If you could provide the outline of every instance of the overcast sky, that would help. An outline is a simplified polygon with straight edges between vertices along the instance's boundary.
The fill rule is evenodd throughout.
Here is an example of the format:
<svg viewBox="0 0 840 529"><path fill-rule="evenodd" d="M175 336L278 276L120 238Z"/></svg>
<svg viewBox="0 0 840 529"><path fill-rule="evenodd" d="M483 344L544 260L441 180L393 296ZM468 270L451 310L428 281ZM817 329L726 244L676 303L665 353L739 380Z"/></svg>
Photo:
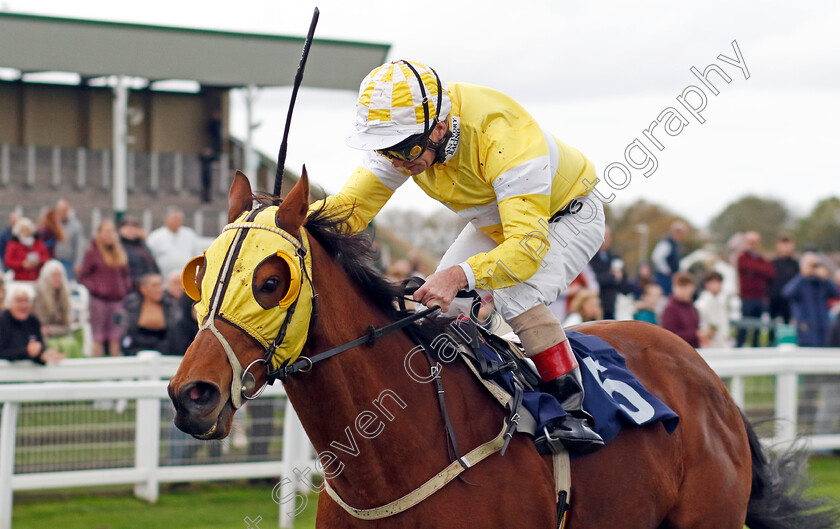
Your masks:
<svg viewBox="0 0 840 529"><path fill-rule="evenodd" d="M613 204L626 205L642 197L661 204L703 226L728 203L748 192L784 200L797 214L807 213L819 199L838 193L840 135L834 123L840 115L840 2L829 0L805 2L752 1L735 3L716 0L683 2L559 1L445 1L401 2L382 0L281 1L277 0L199 1L146 0L140 3L84 0L0 0L0 9L48 15L304 36L315 4L322 10L316 37L391 43L391 58L409 57L431 64L445 80L470 82L500 89L520 101L544 127L585 154L595 163L600 178L614 161L630 168L630 182L618 168L609 173L616 190L602 181L597 187L605 195L615 194ZM312 178L330 192L338 191L361 157L343 143L352 126L355 92L305 89L299 94L293 122L287 166L297 169L305 162ZM255 136L256 146L273 156L280 143L290 89L262 90L257 103L257 119L263 122ZM652 134L660 143L661 151L642 133L668 107L674 107L688 122L676 136L665 135L661 124ZM433 212L437 205L410 182L401 188L386 208L412 208ZM625 149L636 139L656 156L658 167L648 178L625 161ZM708 100L699 122L676 99L691 85L703 88ZM714 74L709 77L720 93L713 96L689 70L693 66L701 70L715 63L732 79L729 85ZM235 96L230 125L235 135L245 131L241 99ZM736 41L749 73L718 58L719 54L736 60L732 41ZM637 162L644 156L639 148L632 150ZM672 115L672 131L682 123Z"/></svg>

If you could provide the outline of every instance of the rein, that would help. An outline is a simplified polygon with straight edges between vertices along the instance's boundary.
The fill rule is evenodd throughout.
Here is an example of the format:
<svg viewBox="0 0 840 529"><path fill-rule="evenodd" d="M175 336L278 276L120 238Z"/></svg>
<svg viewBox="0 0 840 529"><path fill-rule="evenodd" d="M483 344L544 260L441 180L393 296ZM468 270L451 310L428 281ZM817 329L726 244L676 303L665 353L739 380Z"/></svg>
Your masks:
<svg viewBox="0 0 840 529"><path fill-rule="evenodd" d="M288 359L276 370L269 374L272 384L275 379L283 380L288 376L296 373L309 371L315 363L325 360L360 345L374 346L376 339L392 332L399 330L420 319L440 309L440 307L432 307L398 320L390 324L377 329L369 325L367 334L351 341L318 354L311 357L302 356L290 363Z"/></svg>
<svg viewBox="0 0 840 529"><path fill-rule="evenodd" d="M287 360L276 370L269 370L267 384L294 374L311 371L315 364L358 346L363 345L373 346L378 338L404 328L411 340L419 344L429 362L431 375L435 382L439 406L443 420L448 452L452 460L450 464L424 483L400 498L382 506L366 509L358 509L345 502L334 488L325 480L325 488L330 497L347 512L357 518L367 520L381 519L401 513L419 504L459 476L465 471L490 456L498 452L503 454L513 434L518 418L503 424L500 432L493 438L461 457L447 409L440 367L434 361L426 346L409 325L438 311L440 307L435 306L407 316L380 328L368 327L368 332L363 336L310 357L302 356L293 361ZM412 278L403 282L404 293L399 300L401 312L405 313L404 300L425 282L419 278ZM474 303L481 298L474 292L458 292L457 298L472 298ZM417 283L418 287L408 287L411 282ZM258 359L255 363L264 360Z"/></svg>

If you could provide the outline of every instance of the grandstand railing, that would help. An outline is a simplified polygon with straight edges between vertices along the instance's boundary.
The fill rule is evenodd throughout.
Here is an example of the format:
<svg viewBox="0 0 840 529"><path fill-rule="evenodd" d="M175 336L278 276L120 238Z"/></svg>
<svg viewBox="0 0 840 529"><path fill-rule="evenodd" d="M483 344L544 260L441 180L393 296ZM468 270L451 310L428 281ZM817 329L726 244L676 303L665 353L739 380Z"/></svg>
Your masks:
<svg viewBox="0 0 840 529"><path fill-rule="evenodd" d="M234 480L291 476L294 469L316 468L312 448L280 384L267 388L264 396L282 400L283 412L282 459L275 453L256 461L206 462L202 464L166 464L162 459L161 434L167 435L164 424L171 425L171 415L161 419L171 407L167 393L168 379L176 373L181 357L165 357L156 352L142 352L136 357L76 359L65 360L59 365L37 366L28 362L0 363L0 529L11 529L14 491L109 485L134 485L135 495L150 502L158 501L159 484L207 480ZM134 415L134 424L108 423L92 429L100 430L114 427L122 431L122 435L98 444L89 439L70 455L53 456L45 466L43 457L33 458L32 452L43 448L58 453L62 447L50 445L49 430L56 430L59 440L93 433L73 431L72 425L53 426L38 418L40 405L76 403L91 411L98 403L113 403L115 399L132 402L121 415ZM101 447L123 445L127 442L131 446L103 468L85 468L84 462L107 450ZM295 497L295 483L285 480L278 484L270 499ZM282 527L292 527L295 505L278 501ZM18 439L24 429L34 439L47 439L47 446L19 446ZM20 460L23 453L37 463L26 469ZM73 415L84 416L78 409L65 407L59 413ZM125 431L134 432L126 442ZM43 417L56 416L44 410ZM179 462L198 463L181 458ZM21 424L21 417L28 417L25 424Z"/></svg>
<svg viewBox="0 0 840 529"><path fill-rule="evenodd" d="M176 372L181 359L144 351L138 357L70 359L53 366L37 366L28 362L0 363L0 529L10 529L13 491L123 484L133 484L136 496L154 503L161 483L291 476L294 469L316 469L311 446L280 385L269 387L262 399L279 399L283 410L282 458L269 455L260 460L244 461L230 457L165 460L165 445L173 446L171 439L162 439L171 428L171 407L166 390L167 380ZM704 349L700 353L719 376L726 381L736 402L751 420L774 419L771 429L758 430L766 443L789 444L798 437L806 440L812 450L840 449L840 391L840 349L800 348L791 346L775 348L727 349ZM128 412L97 412L120 420L84 426L87 430L117 430L121 433L96 444L90 441L91 431L78 432L54 422L55 417L82 417L81 407L91 411L99 401L129 400ZM43 451L53 450L48 433L58 431L57 444L82 436L87 439L71 457L41 458ZM85 458L93 446L100 452L126 444L128 449L99 468L86 468ZM294 504L279 503L281 526L291 527ZM282 480L276 498L293 498L295 484ZM57 410L41 409L40 405L69 406Z"/></svg>

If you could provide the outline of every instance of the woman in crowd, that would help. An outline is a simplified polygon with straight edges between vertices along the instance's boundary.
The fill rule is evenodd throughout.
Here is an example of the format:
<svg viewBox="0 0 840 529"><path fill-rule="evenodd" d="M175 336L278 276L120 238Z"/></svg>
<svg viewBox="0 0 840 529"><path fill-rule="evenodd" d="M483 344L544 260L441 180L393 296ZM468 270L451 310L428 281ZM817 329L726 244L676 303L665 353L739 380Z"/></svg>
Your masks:
<svg viewBox="0 0 840 529"><path fill-rule="evenodd" d="M36 296L33 308L33 313L41 323L43 336L48 347L54 347L68 357L82 357L82 344L70 326L72 322L70 300L70 290L64 266L58 261L53 259L47 262L41 269L36 286Z"/></svg>
<svg viewBox="0 0 840 529"><path fill-rule="evenodd" d="M57 243L63 242L65 238L61 224L58 220L54 209L46 209L40 219L36 232L36 237L43 241L51 259L55 257L55 247Z"/></svg>
<svg viewBox="0 0 840 529"><path fill-rule="evenodd" d="M90 320L93 333L93 356L103 356L105 343L108 342L108 351L111 356L119 356L122 332L123 300L130 291L131 287L127 257L118 239L114 223L110 221L102 221L99 226L96 235L84 255L78 279L90 291Z"/></svg>
<svg viewBox="0 0 840 529"><path fill-rule="evenodd" d="M65 357L56 349L46 347L41 331L41 325L37 318L32 314L32 293L29 288L19 284L11 286L8 309L0 312L0 359L9 360L30 360L39 364L54 363L58 362Z"/></svg>
<svg viewBox="0 0 840 529"><path fill-rule="evenodd" d="M35 281L43 264L49 260L49 254L43 242L35 236L35 225L29 218L21 217L16 221L12 230L13 238L8 242L4 257L5 268L13 271L15 281Z"/></svg>
<svg viewBox="0 0 840 529"><path fill-rule="evenodd" d="M122 342L123 355L133 355L142 350L153 350L167 354L169 349L169 334L178 317L178 307L172 298L164 295L164 287L162 277L158 274L146 274L138 280L138 291L127 296L124 303L126 314L126 329Z"/></svg>

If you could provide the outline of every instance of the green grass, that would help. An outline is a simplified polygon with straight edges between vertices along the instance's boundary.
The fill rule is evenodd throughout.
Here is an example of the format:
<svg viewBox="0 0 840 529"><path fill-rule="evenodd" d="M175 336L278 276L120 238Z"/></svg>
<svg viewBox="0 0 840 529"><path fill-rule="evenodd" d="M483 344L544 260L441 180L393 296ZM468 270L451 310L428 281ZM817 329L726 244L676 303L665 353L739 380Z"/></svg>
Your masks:
<svg viewBox="0 0 840 529"><path fill-rule="evenodd" d="M50 527L65 529L136 529L140 528L205 529L246 529L245 516L255 521L259 515L264 520L258 524L261 529L278 527L279 507L272 499L272 486L252 486L242 483L201 483L175 489L163 485L159 501L153 505L133 497L130 489L124 487L117 491L100 489L81 492L77 489L58 493L19 493L14 496L13 529L39 529ZM310 529L315 527L316 498L311 496L309 505L295 521L295 529Z"/></svg>
<svg viewBox="0 0 840 529"><path fill-rule="evenodd" d="M814 480L814 486L810 489L810 493L815 496L823 496L832 498L840 503L840 457L824 456L815 456L810 459L809 476Z"/></svg>
<svg viewBox="0 0 840 529"><path fill-rule="evenodd" d="M272 499L270 486L255 486L242 483L210 483L196 484L174 490L168 486L162 486L159 503L152 505L134 498L129 488L85 490L78 489L56 493L32 492L15 494L13 529L38 529L46 527L58 527L62 529L129 529L146 528L199 529L246 529L244 518L262 516L261 529L278 527L278 506ZM819 496L828 496L840 502L840 457L816 456L811 459L809 472L815 483L810 493ZM314 529L316 499L312 495L309 505L296 520L295 529Z"/></svg>

